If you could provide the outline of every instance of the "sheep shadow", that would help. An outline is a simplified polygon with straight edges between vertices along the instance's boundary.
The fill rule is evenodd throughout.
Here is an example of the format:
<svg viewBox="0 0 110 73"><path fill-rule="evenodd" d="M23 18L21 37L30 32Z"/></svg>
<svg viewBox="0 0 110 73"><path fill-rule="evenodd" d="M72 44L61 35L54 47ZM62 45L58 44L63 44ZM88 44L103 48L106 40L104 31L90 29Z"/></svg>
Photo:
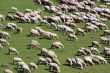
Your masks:
<svg viewBox="0 0 110 73"><path fill-rule="evenodd" d="M66 66L68 66L70 65L64 64L62 65Z"/></svg>
<svg viewBox="0 0 110 73"><path fill-rule="evenodd" d="M17 70L17 73L23 73L23 71Z"/></svg>
<svg viewBox="0 0 110 73"><path fill-rule="evenodd" d="M41 56L41 54L37 54L37 56Z"/></svg>

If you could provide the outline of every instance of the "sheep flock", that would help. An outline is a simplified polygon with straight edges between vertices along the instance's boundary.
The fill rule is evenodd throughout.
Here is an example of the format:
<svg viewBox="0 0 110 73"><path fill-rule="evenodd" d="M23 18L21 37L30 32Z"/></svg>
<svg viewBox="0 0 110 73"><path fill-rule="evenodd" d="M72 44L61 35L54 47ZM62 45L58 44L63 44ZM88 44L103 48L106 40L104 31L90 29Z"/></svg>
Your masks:
<svg viewBox="0 0 110 73"><path fill-rule="evenodd" d="M107 3L101 0L20 0L10 1L4 0L0 2L1 7L0 8L0 73L54 73L110 73L110 21L110 9L109 7L110 3Z"/></svg>

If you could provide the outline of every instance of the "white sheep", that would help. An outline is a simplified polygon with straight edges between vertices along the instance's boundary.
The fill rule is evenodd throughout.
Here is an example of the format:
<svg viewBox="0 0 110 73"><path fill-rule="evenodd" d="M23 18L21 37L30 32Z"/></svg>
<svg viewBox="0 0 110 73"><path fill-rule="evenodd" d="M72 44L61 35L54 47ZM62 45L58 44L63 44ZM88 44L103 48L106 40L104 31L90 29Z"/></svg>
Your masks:
<svg viewBox="0 0 110 73"><path fill-rule="evenodd" d="M11 54L12 52L16 54L20 54L19 53L16 49L17 48L9 47L8 49L8 53Z"/></svg>
<svg viewBox="0 0 110 73"><path fill-rule="evenodd" d="M4 73L13 73L11 70L7 69L6 70L5 68Z"/></svg>

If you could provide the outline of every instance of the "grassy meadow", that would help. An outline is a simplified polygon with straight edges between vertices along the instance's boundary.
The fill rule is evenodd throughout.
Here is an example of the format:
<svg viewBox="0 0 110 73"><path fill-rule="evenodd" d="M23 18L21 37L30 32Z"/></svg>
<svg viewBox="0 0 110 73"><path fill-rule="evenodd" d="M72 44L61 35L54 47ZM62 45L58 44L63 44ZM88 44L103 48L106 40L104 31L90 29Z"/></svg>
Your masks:
<svg viewBox="0 0 110 73"><path fill-rule="evenodd" d="M100 36L102 33L102 31L98 31L95 33L87 33L87 35L85 36L78 36L79 40L78 42L72 41L68 41L67 36L57 31L53 31L55 30L45 26L38 26L38 24L40 23L35 24L23 23L16 23L16 21L9 21L5 20L7 21L0 21L4 26L3 29L0 29L1 30L3 30L9 32L12 37L11 38L6 40L11 44L8 46L5 46L3 51L0 51L0 73L3 73L4 69L10 69L15 73L19 73L15 66L12 65L12 61L13 57L20 57L24 60L23 61L27 63L27 64L31 62L35 62L36 63L40 53L40 48L47 47L45 48L50 48L51 44L55 41L52 40L40 39L40 37L28 37L27 35L29 32L31 28L38 27L36 26L43 28L45 30L53 32L58 34L59 38L57 41L59 41L63 43L65 47L64 50L54 49L50 49L48 50L53 50L57 54L58 58L62 65L61 66L61 73L110 73L110 63L106 64L97 65L93 66L88 66L86 67L82 70L76 69L65 65L67 57L76 57L77 51L78 48L82 46L85 47L87 47L91 45L91 41L95 40L99 41L100 37ZM0 13L5 15L6 16L10 10L12 6L18 7L17 8L21 11L22 11L27 8L34 10L40 8L38 9L43 9L43 6L41 5L37 5L31 0L0 0ZM23 32L19 34L15 34L15 31L8 31L4 29L5 27L8 22L13 22L17 24L18 26L23 28ZM39 48L33 49L25 49L27 48L27 44L29 44L32 39L33 41L33 39L37 40L40 44ZM33 73L52 73L48 71L48 66L44 65L38 65L38 70L36 71L31 72ZM9 55L7 54L8 50L7 50L9 46L13 47L14 47L21 53L18 55ZM84 23L80 22L82 23L77 23L78 27L82 28L84 27ZM46 16L49 15L53 15L47 12L45 12L41 13ZM102 52L105 45L102 44L102 48L99 48L100 52ZM108 26L110 29L110 22L108 21L106 22L105 22ZM56 0L55 4L58 4ZM6 65L6 67L3 67L3 65ZM78 56L81 57L83 56ZM108 45L107 47L109 47ZM95 38L92 38L93 37Z"/></svg>

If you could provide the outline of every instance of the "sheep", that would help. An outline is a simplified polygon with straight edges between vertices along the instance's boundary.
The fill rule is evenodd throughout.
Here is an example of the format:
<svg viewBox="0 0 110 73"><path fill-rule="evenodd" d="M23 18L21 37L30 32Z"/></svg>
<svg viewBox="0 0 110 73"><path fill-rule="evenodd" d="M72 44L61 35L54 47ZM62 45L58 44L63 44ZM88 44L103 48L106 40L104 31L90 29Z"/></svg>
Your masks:
<svg viewBox="0 0 110 73"><path fill-rule="evenodd" d="M32 69L33 67L36 71L37 69L38 68L36 64L31 62L30 64L29 62L29 67L31 71Z"/></svg>
<svg viewBox="0 0 110 73"><path fill-rule="evenodd" d="M80 35L84 35L82 36L86 35L86 34L83 29L79 28L77 28L77 34Z"/></svg>
<svg viewBox="0 0 110 73"><path fill-rule="evenodd" d="M0 21L3 20L5 20L4 15L0 14Z"/></svg>
<svg viewBox="0 0 110 73"><path fill-rule="evenodd" d="M57 29L57 25L54 23L52 22L50 23L51 27L52 27L56 29Z"/></svg>
<svg viewBox="0 0 110 73"><path fill-rule="evenodd" d="M48 57L52 58L56 58L57 60L57 56L54 51L48 51L47 54Z"/></svg>
<svg viewBox="0 0 110 73"><path fill-rule="evenodd" d="M0 50L3 50L3 47L0 43Z"/></svg>
<svg viewBox="0 0 110 73"><path fill-rule="evenodd" d="M3 45L8 46L9 44L9 42L4 39L0 39L0 44Z"/></svg>
<svg viewBox="0 0 110 73"><path fill-rule="evenodd" d="M29 48L32 48L37 47L37 49L40 44L35 40L32 40L30 44L29 46L28 44Z"/></svg>
<svg viewBox="0 0 110 73"><path fill-rule="evenodd" d="M14 65L18 63L19 62L23 62L21 58L17 57L14 57L13 59L13 63Z"/></svg>
<svg viewBox="0 0 110 73"><path fill-rule="evenodd" d="M55 63L60 66L61 64L57 58L52 58L52 62Z"/></svg>
<svg viewBox="0 0 110 73"><path fill-rule="evenodd" d="M70 41L72 39L76 41L78 41L78 39L76 35L72 34L68 34L68 38L70 38Z"/></svg>
<svg viewBox="0 0 110 73"><path fill-rule="evenodd" d="M11 11L14 11L15 12L19 10L15 7L11 7Z"/></svg>
<svg viewBox="0 0 110 73"><path fill-rule="evenodd" d="M19 28L16 28L16 33L21 33L22 32L22 28L21 27L17 27Z"/></svg>
<svg viewBox="0 0 110 73"><path fill-rule="evenodd" d="M86 26L86 32L96 32L96 29L95 28L90 26Z"/></svg>
<svg viewBox="0 0 110 73"><path fill-rule="evenodd" d="M77 57L75 58L76 62L81 62L84 67L86 66L86 64L81 58Z"/></svg>
<svg viewBox="0 0 110 73"><path fill-rule="evenodd" d="M23 17L24 15L25 14L19 11L16 11L16 15L20 16L18 17Z"/></svg>
<svg viewBox="0 0 110 73"><path fill-rule="evenodd" d="M31 73L31 71L27 65L23 65L22 67L24 73L25 72Z"/></svg>
<svg viewBox="0 0 110 73"><path fill-rule="evenodd" d="M7 69L6 70L5 68L4 73L13 73L11 70Z"/></svg>
<svg viewBox="0 0 110 73"><path fill-rule="evenodd" d="M78 55L79 53L83 53L85 55L91 55L92 54L90 49L85 48L81 47L78 51Z"/></svg>
<svg viewBox="0 0 110 73"><path fill-rule="evenodd" d="M17 27L18 26L14 23L7 23L7 25L11 25L15 30Z"/></svg>
<svg viewBox="0 0 110 73"><path fill-rule="evenodd" d="M97 58L103 63L107 64L107 62L105 58L101 56L94 56Z"/></svg>
<svg viewBox="0 0 110 73"><path fill-rule="evenodd" d="M108 39L109 38L104 37L100 37L100 40L101 44L106 44L107 46L108 42L107 43Z"/></svg>
<svg viewBox="0 0 110 73"><path fill-rule="evenodd" d="M19 53L15 48L11 47L8 48L8 53L11 54L11 52L12 52L18 55Z"/></svg>
<svg viewBox="0 0 110 73"><path fill-rule="evenodd" d="M50 71L52 71L56 73L60 73L60 67L55 63L49 63L49 67Z"/></svg>
<svg viewBox="0 0 110 73"><path fill-rule="evenodd" d="M92 57L93 64L94 63L101 64L100 60L95 57Z"/></svg>
<svg viewBox="0 0 110 73"><path fill-rule="evenodd" d="M91 56L85 56L84 59L85 62L90 63L93 67L94 65L94 64L92 60Z"/></svg>
<svg viewBox="0 0 110 73"><path fill-rule="evenodd" d="M110 35L110 30L104 30L103 35Z"/></svg>
<svg viewBox="0 0 110 73"><path fill-rule="evenodd" d="M49 33L50 39L57 40L59 38L57 34L55 33L53 33L49 32L48 35Z"/></svg>
<svg viewBox="0 0 110 73"><path fill-rule="evenodd" d="M47 55L48 51L48 49L46 48L42 48L41 51L41 55Z"/></svg>
<svg viewBox="0 0 110 73"><path fill-rule="evenodd" d="M81 49L78 49L77 55L81 54L79 53L86 55L87 55L85 51Z"/></svg>
<svg viewBox="0 0 110 73"><path fill-rule="evenodd" d="M2 26L4 25L0 23L0 28L4 27Z"/></svg>
<svg viewBox="0 0 110 73"><path fill-rule="evenodd" d="M40 36L40 33L35 29L31 29L30 34L28 35L33 36Z"/></svg>
<svg viewBox="0 0 110 73"><path fill-rule="evenodd" d="M10 14L9 14L6 16L6 20L14 20L14 16Z"/></svg>
<svg viewBox="0 0 110 73"><path fill-rule="evenodd" d="M79 61L75 63L75 67L77 67L81 69L82 70L84 68L81 62Z"/></svg>
<svg viewBox="0 0 110 73"><path fill-rule="evenodd" d="M95 52L93 53L97 52L95 53L100 54L99 50L97 49L98 48L92 47L90 48L91 52Z"/></svg>
<svg viewBox="0 0 110 73"><path fill-rule="evenodd" d="M106 29L107 31L108 28L106 24L100 23L99 26L100 29Z"/></svg>
<svg viewBox="0 0 110 73"><path fill-rule="evenodd" d="M64 48L64 45L60 42L54 42L51 47L52 48L60 48L58 49L63 48Z"/></svg>
<svg viewBox="0 0 110 73"><path fill-rule="evenodd" d="M48 57L45 57L48 63L51 63L52 61L52 59Z"/></svg>
<svg viewBox="0 0 110 73"><path fill-rule="evenodd" d="M29 13L33 11L30 9L25 9L25 12Z"/></svg>
<svg viewBox="0 0 110 73"><path fill-rule="evenodd" d="M11 38L10 34L9 33L4 31L0 31L0 37L5 38Z"/></svg>
<svg viewBox="0 0 110 73"><path fill-rule="evenodd" d="M72 59L71 58L67 58L66 63L67 65L72 66Z"/></svg>
<svg viewBox="0 0 110 73"><path fill-rule="evenodd" d="M100 46L99 42L95 41L92 41L92 46L94 47L95 46L101 48L101 44Z"/></svg>
<svg viewBox="0 0 110 73"><path fill-rule="evenodd" d="M10 30L14 30L15 28L10 25L6 25L6 29Z"/></svg>
<svg viewBox="0 0 110 73"><path fill-rule="evenodd" d="M44 64L48 65L48 63L46 59L47 58L42 57L39 57L38 62L38 64Z"/></svg>
<svg viewBox="0 0 110 73"><path fill-rule="evenodd" d="M104 52L106 53L104 53L107 58L110 57L110 50L106 51Z"/></svg>

